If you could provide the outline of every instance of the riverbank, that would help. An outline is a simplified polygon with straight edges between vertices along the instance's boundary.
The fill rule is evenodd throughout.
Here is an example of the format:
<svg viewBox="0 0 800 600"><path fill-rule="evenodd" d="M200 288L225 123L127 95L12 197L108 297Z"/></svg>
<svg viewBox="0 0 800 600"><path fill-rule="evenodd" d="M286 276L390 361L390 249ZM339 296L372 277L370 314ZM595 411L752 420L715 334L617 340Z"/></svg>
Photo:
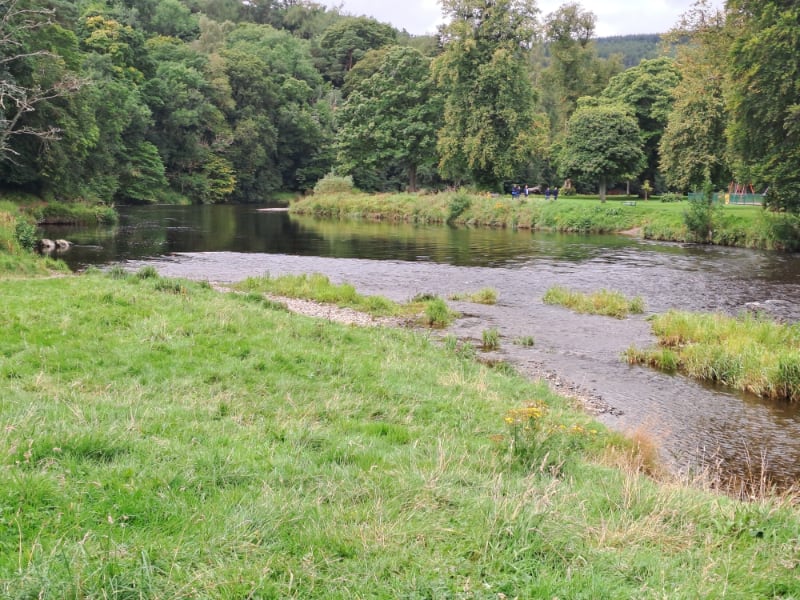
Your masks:
<svg viewBox="0 0 800 600"><path fill-rule="evenodd" d="M714 597L726 594L751 597L799 594L794 557L800 517L788 498L762 498L746 504L670 480L655 483L645 472L652 466L625 441L575 410L541 384L533 384L510 371L480 364L418 332L382 327L361 328L293 315L250 294L221 294L202 284L133 274L117 279L91 272L83 276L4 281L5 320L0 321L0 503L5 527L0 530L0 592L11 597L32 591L45 598L127 593L173 598L269 595L307 598L479 594L531 597L631 597L645 594Z"/></svg>
<svg viewBox="0 0 800 600"><path fill-rule="evenodd" d="M554 202L535 195L522 200L456 192L437 194L367 194L353 193L309 196L291 204L289 212L327 218L344 219L369 219L417 223L436 223L470 227L490 227L580 233L627 233L640 231L643 238L661 241L684 242L698 241L685 224L684 215L688 208L688 201L668 202L633 200L626 197L611 197L605 204L593 199L561 197ZM719 245L786 251L800 251L800 217L766 212L758 206L720 206L713 214L713 227L708 242Z"/></svg>

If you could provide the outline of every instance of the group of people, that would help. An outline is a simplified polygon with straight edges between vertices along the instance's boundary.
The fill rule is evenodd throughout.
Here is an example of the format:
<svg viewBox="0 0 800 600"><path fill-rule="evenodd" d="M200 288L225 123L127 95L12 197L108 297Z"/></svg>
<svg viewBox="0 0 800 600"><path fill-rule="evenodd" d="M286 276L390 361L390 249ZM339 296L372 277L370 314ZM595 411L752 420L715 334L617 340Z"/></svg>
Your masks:
<svg viewBox="0 0 800 600"><path fill-rule="evenodd" d="M516 199L521 196L528 197L530 193L541 193L541 189L537 187L532 189L526 184L521 188L518 184L514 184L511 189L511 193L512 199ZM544 190L545 199L550 200L551 196L554 201L558 199L558 187L550 188L549 186Z"/></svg>

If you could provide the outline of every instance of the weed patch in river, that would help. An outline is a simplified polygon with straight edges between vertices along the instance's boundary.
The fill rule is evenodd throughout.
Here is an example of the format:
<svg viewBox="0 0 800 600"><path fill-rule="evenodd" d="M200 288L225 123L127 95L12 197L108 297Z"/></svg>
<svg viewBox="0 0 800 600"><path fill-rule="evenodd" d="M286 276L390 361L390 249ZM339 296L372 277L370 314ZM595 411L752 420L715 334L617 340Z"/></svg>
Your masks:
<svg viewBox="0 0 800 600"><path fill-rule="evenodd" d="M603 289L589 294L573 291L560 286L555 286L548 289L543 297L543 301L548 304L560 305L580 313L610 316L620 319L624 318L631 314L642 314L645 308L643 299L639 296L629 300L621 292Z"/></svg>
<svg viewBox="0 0 800 600"><path fill-rule="evenodd" d="M661 347L641 350L631 346L624 354L628 362L646 364L670 371L676 370L698 379L719 383L766 398L800 401L800 324L780 324L748 313L736 317L720 314L702 314L679 311L671 311L651 318L653 332L658 338Z"/></svg>

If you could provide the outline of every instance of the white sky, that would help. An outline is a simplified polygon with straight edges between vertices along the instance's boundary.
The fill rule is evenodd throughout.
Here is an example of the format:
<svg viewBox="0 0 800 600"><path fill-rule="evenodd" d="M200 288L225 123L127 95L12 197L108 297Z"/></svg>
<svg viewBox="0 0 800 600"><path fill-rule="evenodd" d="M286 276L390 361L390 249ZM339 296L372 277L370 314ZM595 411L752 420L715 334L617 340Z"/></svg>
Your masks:
<svg viewBox="0 0 800 600"><path fill-rule="evenodd" d="M694 0L578 0L583 9L593 12L596 16L596 36L605 36L644 33L664 33L676 24L680 16L694 4ZM329 7L340 6L344 13L360 16L365 15L370 16L416 35L435 32L437 25L442 22L441 7L437 0L316 0ZM543 16L554 11L569 0L539 0L538 5ZM712 0L711 4L719 9L722 5L724 0Z"/></svg>

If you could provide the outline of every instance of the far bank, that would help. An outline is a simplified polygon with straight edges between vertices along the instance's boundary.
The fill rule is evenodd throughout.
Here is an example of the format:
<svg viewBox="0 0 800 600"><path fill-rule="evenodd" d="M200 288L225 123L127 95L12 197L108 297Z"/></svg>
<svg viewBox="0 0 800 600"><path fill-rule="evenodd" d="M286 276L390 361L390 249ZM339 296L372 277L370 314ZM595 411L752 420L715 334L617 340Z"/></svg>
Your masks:
<svg viewBox="0 0 800 600"><path fill-rule="evenodd" d="M658 199L643 200L625 196L610 198L602 204L596 197L560 197L555 201L537 195L519 199L508 196L493 196L457 191L438 193L364 194L360 193L317 194L292 202L290 213L337 219L360 219L418 223L439 223L454 226L526 229L534 231L553 231L565 233L623 233L640 235L646 239L687 243L708 243L718 245L791 252L800 250L800 216L770 212L758 206L740 206L714 205L702 217L708 221L693 228L696 208L690 201L662 202Z"/></svg>

